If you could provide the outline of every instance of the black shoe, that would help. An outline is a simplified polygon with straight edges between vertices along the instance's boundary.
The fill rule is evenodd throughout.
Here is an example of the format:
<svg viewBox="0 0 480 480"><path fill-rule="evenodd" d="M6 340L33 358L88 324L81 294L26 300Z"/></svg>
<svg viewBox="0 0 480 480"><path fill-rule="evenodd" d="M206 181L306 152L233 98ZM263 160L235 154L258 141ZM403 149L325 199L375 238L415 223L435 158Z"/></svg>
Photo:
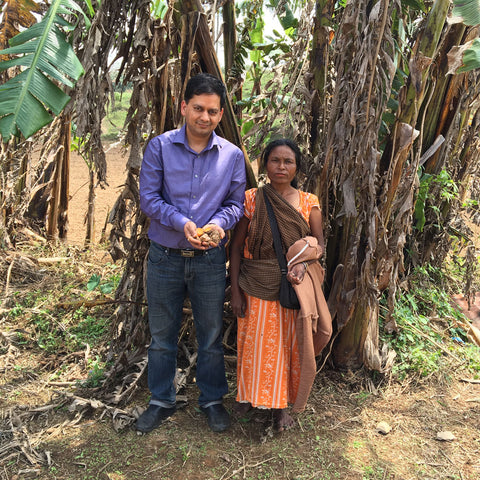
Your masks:
<svg viewBox="0 0 480 480"><path fill-rule="evenodd" d="M200 407L201 411L207 416L207 421L209 426L212 431L217 432L221 432L226 430L230 425L230 417L228 413L223 404L219 403L206 407Z"/></svg>
<svg viewBox="0 0 480 480"><path fill-rule="evenodd" d="M175 413L177 407L175 406L169 408L156 405L150 405L140 416L137 420L135 424L135 429L141 432L146 433L151 431L158 427L163 421Z"/></svg>

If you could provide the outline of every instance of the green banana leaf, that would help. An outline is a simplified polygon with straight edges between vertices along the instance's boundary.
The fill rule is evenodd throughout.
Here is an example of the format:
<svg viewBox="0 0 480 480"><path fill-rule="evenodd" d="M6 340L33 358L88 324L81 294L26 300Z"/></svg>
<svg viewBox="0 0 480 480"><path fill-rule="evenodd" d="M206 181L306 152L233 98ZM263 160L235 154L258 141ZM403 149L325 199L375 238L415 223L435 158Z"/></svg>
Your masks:
<svg viewBox="0 0 480 480"><path fill-rule="evenodd" d="M468 26L474 26L480 24L480 0L453 0L454 6L452 13L454 15L452 16L461 18L463 23Z"/></svg>
<svg viewBox="0 0 480 480"><path fill-rule="evenodd" d="M475 26L480 24L480 0L454 0L454 7L452 13L453 17L460 19L466 26ZM462 66L456 70L455 73L461 73L480 68L480 41L477 37L467 48L463 50Z"/></svg>
<svg viewBox="0 0 480 480"><path fill-rule="evenodd" d="M65 32L73 30L76 25L68 22L60 15L68 15L78 19L78 13L83 15L88 27L89 22L80 6L72 0L53 0L50 7L41 21L11 39L9 48L0 51L1 54L18 55L12 59L0 63L0 72L12 67L20 67L21 72L0 86L0 136L5 143L13 136L23 135L27 139L48 123L63 110L70 98L61 88L62 84L67 87L72 88L84 72L83 68L72 47L67 41Z"/></svg>
<svg viewBox="0 0 480 480"><path fill-rule="evenodd" d="M458 73L466 72L471 70L480 68L480 39L476 38L472 43L469 48L464 51L463 58L463 65L455 72Z"/></svg>

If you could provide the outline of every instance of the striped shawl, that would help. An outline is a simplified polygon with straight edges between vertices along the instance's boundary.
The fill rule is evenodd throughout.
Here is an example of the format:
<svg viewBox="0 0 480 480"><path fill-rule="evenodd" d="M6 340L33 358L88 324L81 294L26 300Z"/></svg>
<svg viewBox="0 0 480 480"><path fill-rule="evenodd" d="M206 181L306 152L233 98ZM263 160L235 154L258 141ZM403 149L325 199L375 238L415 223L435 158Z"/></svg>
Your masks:
<svg viewBox="0 0 480 480"><path fill-rule="evenodd" d="M273 244L273 239L264 198L267 194L274 211L281 237L284 255L289 247L298 240L310 234L310 227L302 215L269 184L258 189L256 197L255 210L252 218L248 235L248 247L253 259L242 258L240 270L239 284L243 291L249 295L265 300L278 300L281 275Z"/></svg>

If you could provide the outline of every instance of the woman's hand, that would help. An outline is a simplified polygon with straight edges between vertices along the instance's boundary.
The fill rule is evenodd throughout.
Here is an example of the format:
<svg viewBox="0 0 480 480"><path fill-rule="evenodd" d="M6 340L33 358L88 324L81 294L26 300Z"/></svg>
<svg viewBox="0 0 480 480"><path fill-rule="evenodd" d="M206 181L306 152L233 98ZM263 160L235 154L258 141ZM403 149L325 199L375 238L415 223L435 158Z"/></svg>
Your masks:
<svg viewBox="0 0 480 480"><path fill-rule="evenodd" d="M245 316L246 305L246 301L244 293L239 289L231 289L231 298L230 302L232 309L233 314L237 317L244 318Z"/></svg>
<svg viewBox="0 0 480 480"><path fill-rule="evenodd" d="M296 285L300 284L303 280L308 267L308 265L305 261L301 263L295 264L289 271L287 274L287 278L292 284L296 284Z"/></svg>

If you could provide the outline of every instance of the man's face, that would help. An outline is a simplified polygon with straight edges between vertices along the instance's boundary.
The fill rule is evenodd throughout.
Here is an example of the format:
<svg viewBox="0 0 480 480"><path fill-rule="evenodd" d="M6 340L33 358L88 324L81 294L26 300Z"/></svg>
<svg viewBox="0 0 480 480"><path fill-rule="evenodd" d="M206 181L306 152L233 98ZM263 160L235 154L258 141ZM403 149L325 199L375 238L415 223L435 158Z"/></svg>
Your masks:
<svg viewBox="0 0 480 480"><path fill-rule="evenodd" d="M220 97L215 94L203 94L199 95L194 95L188 102L182 101L181 108L181 112L185 119L188 133L197 137L209 137L215 129L222 118L223 110L220 106Z"/></svg>

